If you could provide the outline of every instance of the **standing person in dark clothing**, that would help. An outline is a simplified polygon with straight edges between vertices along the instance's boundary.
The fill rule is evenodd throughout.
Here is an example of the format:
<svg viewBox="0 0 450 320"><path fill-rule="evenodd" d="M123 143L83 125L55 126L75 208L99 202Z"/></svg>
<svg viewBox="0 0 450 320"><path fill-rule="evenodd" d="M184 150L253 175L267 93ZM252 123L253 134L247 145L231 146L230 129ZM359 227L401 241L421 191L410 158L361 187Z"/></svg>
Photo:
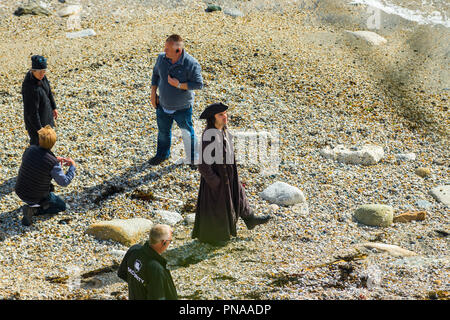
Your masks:
<svg viewBox="0 0 450 320"><path fill-rule="evenodd" d="M22 93L24 109L24 113L25 127L30 137L30 145L38 145L38 130L47 125L54 127L58 114L55 101L51 89L50 84L46 76L47 66L47 59L42 56L35 55L31 57L32 63L32 68L27 73L22 84Z"/></svg>
<svg viewBox="0 0 450 320"><path fill-rule="evenodd" d="M194 103L194 90L202 89L203 85L203 81L201 73L201 68L197 60L187 53L184 47L184 40L178 35L174 34L167 38L165 44L164 52L159 55L153 69L151 84L151 104L156 110L156 114L158 130L157 151L155 156L149 160L149 164L153 165L157 165L168 159L170 155L171 137L172 137L171 130L174 120L182 131L186 157L186 161L192 166L198 157L198 152L196 149L196 139L192 119L192 110ZM157 94L157 89L159 92L159 97Z"/></svg>
<svg viewBox="0 0 450 320"><path fill-rule="evenodd" d="M238 218L241 217L249 230L260 224L267 223L271 216L256 217L250 207L243 187L239 180L232 141L232 137L226 126L228 121L226 111L229 107L221 103L215 103L207 107L199 118L207 120L207 126L202 135L202 155L201 162L198 166L201 176L200 186L197 203L194 227L192 233L192 238L197 238L201 241L213 244L222 244L230 239L230 236L236 236L236 226Z"/></svg>
<svg viewBox="0 0 450 320"><path fill-rule="evenodd" d="M35 145L29 146L25 151L22 157L22 162L16 182L15 191L19 198L27 204L23 208L23 217L22 224L29 227L32 223L32 219L33 215L54 214L66 210L66 205L62 199L53 193L53 186L50 181L53 179L61 186L65 186L69 185L75 175L76 167L74 160L67 158L57 157L50 151L56 141L56 132L48 125L38 131L38 136L39 146ZM62 163L70 167L64 175L61 165Z"/></svg>
<svg viewBox="0 0 450 320"><path fill-rule="evenodd" d="M130 247L123 259L118 271L118 276L128 283L129 296L129 300L177 300L178 298L175 286L169 270L166 267L167 262L161 255L169 246L172 239L173 230L167 225L156 224L150 231L150 239L143 245L137 244Z"/></svg>

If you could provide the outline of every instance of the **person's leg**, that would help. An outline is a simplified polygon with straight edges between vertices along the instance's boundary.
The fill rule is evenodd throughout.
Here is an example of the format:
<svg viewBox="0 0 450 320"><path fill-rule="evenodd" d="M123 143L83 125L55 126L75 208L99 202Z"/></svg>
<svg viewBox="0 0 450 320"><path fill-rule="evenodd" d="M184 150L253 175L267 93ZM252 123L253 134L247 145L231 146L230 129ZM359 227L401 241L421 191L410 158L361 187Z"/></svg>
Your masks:
<svg viewBox="0 0 450 320"><path fill-rule="evenodd" d="M49 207L46 206L39 208L37 215L50 214L56 214L62 211L66 211L66 205L64 201L58 196L56 195L52 192L51 191L47 200L48 206Z"/></svg>
<svg viewBox="0 0 450 320"><path fill-rule="evenodd" d="M38 132L32 131L28 131L28 133L30 137L30 145L39 145L39 137L37 133Z"/></svg>
<svg viewBox="0 0 450 320"><path fill-rule="evenodd" d="M169 158L170 154L171 138L171 130L173 122L173 118L171 114L166 114L159 105L156 111L157 118L158 134L157 149L156 158L165 159Z"/></svg>
<svg viewBox="0 0 450 320"><path fill-rule="evenodd" d="M197 139L196 137L192 120L192 106L186 109L180 110L174 113L174 118L180 128L182 132L182 136L185 149L186 159L192 164L199 158L198 152Z"/></svg>

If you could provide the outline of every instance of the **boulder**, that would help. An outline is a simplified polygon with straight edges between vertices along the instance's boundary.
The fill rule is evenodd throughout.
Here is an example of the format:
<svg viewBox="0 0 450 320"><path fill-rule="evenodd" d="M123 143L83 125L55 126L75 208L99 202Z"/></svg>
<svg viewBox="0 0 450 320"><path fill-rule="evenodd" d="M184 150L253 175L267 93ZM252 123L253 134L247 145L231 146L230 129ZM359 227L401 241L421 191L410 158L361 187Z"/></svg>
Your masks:
<svg viewBox="0 0 450 320"><path fill-rule="evenodd" d="M263 199L275 204L279 205L288 206L300 203L307 202L302 191L296 187L295 187L283 182L275 182L259 194Z"/></svg>
<svg viewBox="0 0 450 320"><path fill-rule="evenodd" d="M450 204L450 185L439 185L431 190L430 192L431 196L437 200L445 205L449 206Z"/></svg>
<svg viewBox="0 0 450 320"><path fill-rule="evenodd" d="M113 240L122 243L123 245L130 246L137 243L145 236L147 236L153 224L150 220L141 218L136 218L132 219L117 219L95 223L89 226L86 233L91 235L98 239L105 240Z"/></svg>
<svg viewBox="0 0 450 320"><path fill-rule="evenodd" d="M367 204L358 208L354 213L353 217L359 222L366 225L371 226L387 227L393 223L393 209L391 206L379 204Z"/></svg>
<svg viewBox="0 0 450 320"><path fill-rule="evenodd" d="M345 32L349 35L355 39L364 41L366 44L373 45L379 45L387 43L387 40L383 37L379 35L376 33L369 31L352 31L346 30Z"/></svg>
<svg viewBox="0 0 450 320"><path fill-rule="evenodd" d="M82 9L82 6L80 5L68 5L57 12L57 14L61 17L66 17L71 15L75 15L80 13Z"/></svg>
<svg viewBox="0 0 450 320"><path fill-rule="evenodd" d="M360 150L351 150L343 146L345 145L337 145L333 150L328 146L321 150L320 149L320 154L326 158L335 160L336 161L349 164L374 165L380 161L384 156L384 152L383 148L375 145L366 145L362 146Z"/></svg>
<svg viewBox="0 0 450 320"><path fill-rule="evenodd" d="M409 250L404 249L398 246L380 243L371 242L369 243L363 243L362 246L368 249L375 249L386 252L393 256L398 257L408 257L417 255L417 254Z"/></svg>
<svg viewBox="0 0 450 320"><path fill-rule="evenodd" d="M162 210L157 210L155 214L157 218L161 221L161 223L170 225L171 226L175 225L177 223L182 220L183 220L183 218L180 213L170 211Z"/></svg>
<svg viewBox="0 0 450 320"><path fill-rule="evenodd" d="M394 217L393 220L394 223L401 222L409 222L414 220L419 221L425 220L426 216L426 211L419 211L415 212L408 212L402 213L397 216Z"/></svg>

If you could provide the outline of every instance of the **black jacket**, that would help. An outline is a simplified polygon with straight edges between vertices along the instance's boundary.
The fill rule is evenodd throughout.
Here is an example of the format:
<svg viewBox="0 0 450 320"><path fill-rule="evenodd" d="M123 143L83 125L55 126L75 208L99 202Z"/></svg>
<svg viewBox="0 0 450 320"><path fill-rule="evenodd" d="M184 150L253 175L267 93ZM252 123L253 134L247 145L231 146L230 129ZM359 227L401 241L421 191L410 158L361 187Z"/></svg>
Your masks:
<svg viewBox="0 0 450 320"><path fill-rule="evenodd" d="M20 199L28 203L37 204L41 204L42 200L46 199L50 192L52 187L51 182L52 178L51 171L58 161L54 154L49 150L33 145L26 149L22 157L22 163L20 167L16 183L15 190Z"/></svg>
<svg viewBox="0 0 450 320"><path fill-rule="evenodd" d="M55 101L51 89L50 84L46 76L40 81L33 76L30 70L26 75L22 84L22 93L24 109L24 117L26 130L31 133L37 133L38 130L47 125L54 127L53 111L56 107Z"/></svg>
<svg viewBox="0 0 450 320"><path fill-rule="evenodd" d="M160 255L150 247L149 242L147 242L143 245L137 244L131 247L126 253L118 271L118 276L128 283L129 295L129 300L177 300L178 298L175 286L169 270L166 267L167 261Z"/></svg>

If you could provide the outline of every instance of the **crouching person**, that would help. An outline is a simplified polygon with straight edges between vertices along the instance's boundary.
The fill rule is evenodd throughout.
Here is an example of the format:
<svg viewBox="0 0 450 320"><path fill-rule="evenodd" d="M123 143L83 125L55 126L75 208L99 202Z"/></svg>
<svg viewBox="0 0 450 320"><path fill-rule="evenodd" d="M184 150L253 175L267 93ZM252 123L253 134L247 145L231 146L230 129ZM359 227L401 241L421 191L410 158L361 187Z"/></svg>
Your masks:
<svg viewBox="0 0 450 320"><path fill-rule="evenodd" d="M75 175L76 167L74 160L67 158L57 157L50 151L56 141L56 132L48 125L38 131L39 141L39 146L32 145L26 149L22 157L22 163L18 174L15 191L19 198L27 204L23 208L23 215L22 224L26 226L31 226L33 215L54 214L66 210L66 205L64 201L53 193L53 186L50 181L54 179L58 185L63 186L69 185ZM68 172L64 173L61 164L69 166Z"/></svg>
<svg viewBox="0 0 450 320"><path fill-rule="evenodd" d="M118 276L128 283L129 300L177 300L178 298L176 289L171 276L170 272L166 267L167 262L161 255L169 246L172 239L172 231L171 227L167 225L157 224L150 231L150 238L144 245L136 244L129 248L122 261L118 271Z"/></svg>

